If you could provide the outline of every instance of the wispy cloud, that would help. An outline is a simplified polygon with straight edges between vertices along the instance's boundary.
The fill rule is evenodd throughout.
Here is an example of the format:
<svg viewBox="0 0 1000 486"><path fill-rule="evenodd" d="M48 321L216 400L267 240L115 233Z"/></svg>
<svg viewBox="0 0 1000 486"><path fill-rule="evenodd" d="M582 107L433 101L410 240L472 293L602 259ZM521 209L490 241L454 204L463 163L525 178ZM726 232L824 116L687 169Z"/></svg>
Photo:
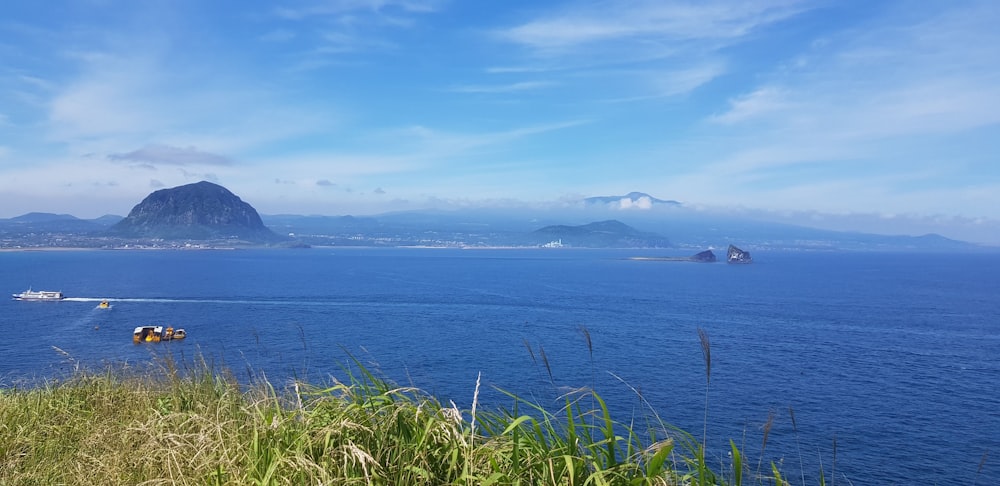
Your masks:
<svg viewBox="0 0 1000 486"><path fill-rule="evenodd" d="M754 119L761 116L773 114L790 107L790 103L780 89L772 86L765 86L754 91L740 96L729 101L729 109L724 113L710 117L711 121L726 124L732 124Z"/></svg>
<svg viewBox="0 0 1000 486"><path fill-rule="evenodd" d="M416 25L419 16L435 13L439 10L441 2L434 0L334 0L330 1L312 1L296 6L281 6L273 10L274 16L289 23L277 33L270 32L268 40L275 36L280 40L292 37L300 38L309 46L293 56L296 60L289 70L297 72L308 71L335 65L337 56L357 53L390 51L398 49L399 45L384 33L399 29L409 29Z"/></svg>
<svg viewBox="0 0 1000 486"><path fill-rule="evenodd" d="M121 52L80 51L71 77L47 91L47 121L42 125L50 142L64 144L76 152L92 152L121 155L123 147L146 147L131 153L143 156L168 156L193 161L192 155L179 148L168 154L166 149L173 147L196 147L204 153L237 153L328 129L332 126L335 110L318 110L315 99L307 106L288 101L283 93L253 81L239 80L239 73L218 69L209 77L212 67L192 61L186 70L179 72L172 69L170 55L162 52L145 50L134 52L126 45ZM161 145L150 145L150 140L157 140Z"/></svg>
<svg viewBox="0 0 1000 486"><path fill-rule="evenodd" d="M866 208L895 212L990 214L984 208L1000 201L975 187L981 182L1000 180L1000 172L986 151L969 150L970 144L983 144L979 131L995 129L1000 121L1000 65L984 60L1000 57L1000 35L993 26L1000 21L1000 11L990 2L963 2L960 8L943 9L941 4L920 4L922 8L888 12L888 21L867 30L850 29L826 35L795 58L764 75L743 93L730 99L726 110L706 117L710 130L724 149L693 176L686 187L700 187L720 200L747 200L766 190L757 200L765 207L790 208L807 202L813 209L861 211ZM978 177L969 177L968 168L977 167Z"/></svg>
<svg viewBox="0 0 1000 486"><path fill-rule="evenodd" d="M627 0L618 2L591 1L570 3L546 9L521 23L491 32L493 39L521 47L521 62L489 69L491 73L512 75L539 72L559 72L567 75L559 81L576 89L568 90L593 101L609 102L629 102L684 96L726 74L730 64L723 49L746 41L758 32L813 8L792 0L761 0L737 3L720 1L691 2L670 0Z"/></svg>
<svg viewBox="0 0 1000 486"><path fill-rule="evenodd" d="M283 18L294 20L300 20L311 17L322 16L337 16L347 14L356 14L387 15L395 12L404 13L429 13L438 10L442 2L438 0L330 0L328 1L308 1L297 7L282 6L274 9L275 14Z"/></svg>
<svg viewBox="0 0 1000 486"><path fill-rule="evenodd" d="M532 91L557 86L558 83L550 81L524 81L500 85L463 85L452 87L449 91L460 93L506 93Z"/></svg>
<svg viewBox="0 0 1000 486"><path fill-rule="evenodd" d="M612 2L590 2L552 11L540 17L495 33L498 37L544 53L557 53L577 47L610 42L628 42L635 45L648 44L664 46L670 43L698 40L712 40L727 41L744 36L760 27L792 17L805 9L798 2L782 0L768 1L731 2L723 1L687 2L663 0L636 0Z"/></svg>
<svg viewBox="0 0 1000 486"><path fill-rule="evenodd" d="M153 144L129 152L112 154L108 156L111 161L125 162L185 166L208 165L232 165L233 161L228 157L199 150L193 147L177 147Z"/></svg>
<svg viewBox="0 0 1000 486"><path fill-rule="evenodd" d="M1000 11L990 3L974 3L939 15L934 4L927 4L913 21L914 11L902 16L894 23L864 32L846 31L820 42L792 66L769 75L766 83L730 101L730 110L711 119L723 123L757 122L762 121L799 125L809 130L858 137L893 137L910 134L954 132L1000 122L1000 111L992 108L1000 105L1000 65L984 61L1000 55L1000 35L991 25L1000 20Z"/></svg>
<svg viewBox="0 0 1000 486"><path fill-rule="evenodd" d="M619 80L628 79L634 87L630 90L632 96L602 99L601 101L610 103L643 101L684 96L713 81L725 72L724 63L712 61L693 62L690 66L676 69L654 69L622 72L614 71L606 71L595 76L615 77Z"/></svg>
<svg viewBox="0 0 1000 486"><path fill-rule="evenodd" d="M284 208L333 213L360 199L384 200L369 188L384 188L399 200L529 197L564 192L611 193L645 190L695 204L743 204L778 210L803 207L850 213L869 208L886 213L951 211L969 216L996 216L1000 201L996 140L1000 119L1000 10L989 0L853 2L778 0L584 0L471 4L440 0L283 0L267 5L218 5L212 2L112 2L81 8L69 0L56 0L68 15L52 16L36 9L7 9L0 26L0 209L29 200L47 203L93 194L94 183L111 184L101 196L133 202L154 178L165 187L187 182L192 177L215 177L238 192L267 194Z"/></svg>
<svg viewBox="0 0 1000 486"><path fill-rule="evenodd" d="M424 126L414 126L395 132L403 136L418 147L421 153L430 158L461 154L473 149L504 144L509 144L523 138L571 128L591 123L591 121L582 119L562 122L526 126L499 131L470 133L450 132L432 129Z"/></svg>

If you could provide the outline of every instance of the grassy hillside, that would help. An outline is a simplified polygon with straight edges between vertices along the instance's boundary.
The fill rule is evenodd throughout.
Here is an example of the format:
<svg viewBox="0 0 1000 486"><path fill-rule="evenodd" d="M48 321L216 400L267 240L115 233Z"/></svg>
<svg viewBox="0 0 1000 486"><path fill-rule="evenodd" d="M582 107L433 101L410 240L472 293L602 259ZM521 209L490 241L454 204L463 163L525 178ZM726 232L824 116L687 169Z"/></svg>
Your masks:
<svg viewBox="0 0 1000 486"><path fill-rule="evenodd" d="M514 409L497 411L464 410L442 404L418 389L395 386L352 362L347 382L322 387L298 382L281 391L266 383L243 387L225 372L216 372L204 363L181 370L171 361L139 374L125 369L96 374L81 372L64 381L30 389L0 390L0 484L544 484L561 485L786 484L774 469L753 475L735 445L728 463L712 469L705 462L701 444L691 435L658 421L653 412L645 423L620 424L612 418L599 395L584 389L567 396L564 409L550 412L510 394Z"/></svg>

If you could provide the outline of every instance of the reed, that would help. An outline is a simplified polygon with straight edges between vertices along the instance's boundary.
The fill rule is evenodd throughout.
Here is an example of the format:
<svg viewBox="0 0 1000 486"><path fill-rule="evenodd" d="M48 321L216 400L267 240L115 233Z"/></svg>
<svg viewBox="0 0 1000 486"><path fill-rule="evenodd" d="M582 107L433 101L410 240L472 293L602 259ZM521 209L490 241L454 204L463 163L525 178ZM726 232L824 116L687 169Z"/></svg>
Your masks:
<svg viewBox="0 0 1000 486"><path fill-rule="evenodd" d="M716 471L707 466L704 442L662 421L653 410L640 420L618 421L601 396L587 387L565 394L554 411L502 389L511 407L488 411L479 404L480 377L476 378L471 411L443 404L417 388L398 386L376 375L353 356L342 367L346 379L321 385L293 382L281 389L264 379L241 385L226 370L217 370L203 359L185 365L166 359L146 369L118 368L97 373L80 371L67 380L28 389L10 389L0 392L0 484L411 484L632 485L745 484L743 454L732 441L732 463ZM758 484L787 484L773 465L771 476L754 478Z"/></svg>

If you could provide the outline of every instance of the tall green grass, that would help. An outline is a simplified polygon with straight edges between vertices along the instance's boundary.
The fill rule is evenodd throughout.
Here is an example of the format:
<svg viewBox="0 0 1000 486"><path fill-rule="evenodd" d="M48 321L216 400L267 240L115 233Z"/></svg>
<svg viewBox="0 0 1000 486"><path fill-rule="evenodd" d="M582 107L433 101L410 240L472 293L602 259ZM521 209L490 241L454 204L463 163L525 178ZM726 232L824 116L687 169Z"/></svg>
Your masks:
<svg viewBox="0 0 1000 486"><path fill-rule="evenodd" d="M226 370L218 371L202 360L183 367L168 359L149 370L120 369L97 373L80 371L69 379L33 388L3 390L0 394L0 484L198 484L269 485L274 484L637 485L696 485L788 484L776 467L750 476L742 451L732 441L729 463L712 470L705 456L708 404L702 441L662 421L650 406L647 416L625 422L615 419L599 393L585 388L566 394L554 411L505 390L511 405L508 409L484 410L478 403L478 379L469 411L441 402L418 389L398 386L374 374L353 358L344 367L345 379L324 385L296 382L280 390L264 379L243 387ZM709 371L708 336L702 336Z"/></svg>

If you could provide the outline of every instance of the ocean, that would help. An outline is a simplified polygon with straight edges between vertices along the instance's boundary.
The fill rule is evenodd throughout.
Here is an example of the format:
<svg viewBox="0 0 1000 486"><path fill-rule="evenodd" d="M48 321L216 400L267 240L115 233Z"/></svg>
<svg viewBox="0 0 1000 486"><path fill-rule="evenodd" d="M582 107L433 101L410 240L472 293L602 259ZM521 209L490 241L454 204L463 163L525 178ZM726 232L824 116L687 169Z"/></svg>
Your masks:
<svg viewBox="0 0 1000 486"><path fill-rule="evenodd" d="M724 464L730 438L745 449L748 464L776 462L793 484L814 484L821 467L829 483L860 484L1000 484L1000 253L954 254L794 252L754 252L755 264L738 265L629 260L633 256L664 256L665 250L314 248L310 249L151 251L0 251L0 286L11 294L26 290L61 290L69 299L51 303L0 300L0 387L24 387L68 376L75 369L126 365L140 370L166 354L188 361L200 357L248 382L265 378L279 389L296 379L322 384L343 377L353 358L395 383L419 387L446 403L470 408L478 376L482 381L478 407L511 407L505 389L557 411L568 391L591 387L607 401L614 419L639 423L652 414L701 438L704 425L707 385L709 456ZM189 337L181 342L133 345L133 327L153 324L185 328ZM707 334L711 353L709 376L698 330ZM111 299L111 310L96 309L101 299ZM772 424L763 450L764 427L771 416Z"/></svg>

